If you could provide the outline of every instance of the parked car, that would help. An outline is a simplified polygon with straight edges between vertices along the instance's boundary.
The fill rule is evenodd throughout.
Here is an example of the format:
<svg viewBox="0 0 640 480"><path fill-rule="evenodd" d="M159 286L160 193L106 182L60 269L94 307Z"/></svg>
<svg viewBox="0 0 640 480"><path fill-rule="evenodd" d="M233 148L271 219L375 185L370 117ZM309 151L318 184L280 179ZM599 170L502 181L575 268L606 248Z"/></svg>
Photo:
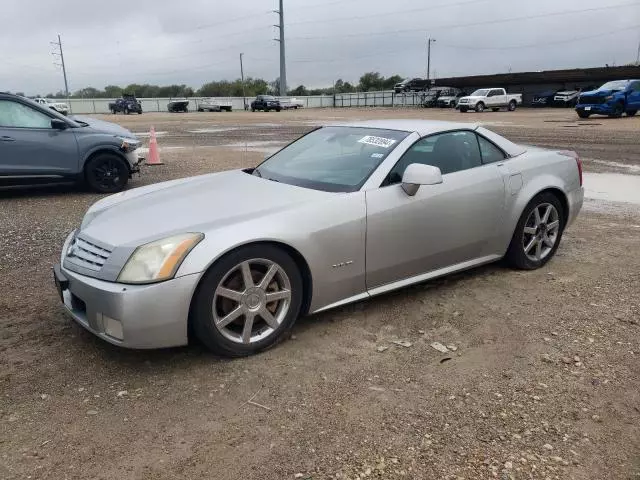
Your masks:
<svg viewBox="0 0 640 480"><path fill-rule="evenodd" d="M574 107L577 103L578 97L580 93L579 88L574 90L566 90L557 92L554 96L553 100L555 106L562 107Z"/></svg>
<svg viewBox="0 0 640 480"><path fill-rule="evenodd" d="M432 88L428 90L428 91L421 95L421 103L424 108L432 108L437 106L439 91L437 88Z"/></svg>
<svg viewBox="0 0 640 480"><path fill-rule="evenodd" d="M522 94L507 94L504 88L487 88L477 90L469 96L460 98L458 103L460 112L465 112L471 109L477 112L482 112L487 108L491 108L493 112L506 107L508 111L514 111L518 105L522 105Z"/></svg>
<svg viewBox="0 0 640 480"><path fill-rule="evenodd" d="M68 104L63 102L59 102L53 99L43 98L39 97L34 99L35 102L51 109L66 116L69 113L70 109Z"/></svg>
<svg viewBox="0 0 640 480"><path fill-rule="evenodd" d="M554 90L548 90L534 95L531 103L531 107L547 107L552 106L554 102L554 98L558 92Z"/></svg>
<svg viewBox="0 0 640 480"><path fill-rule="evenodd" d="M211 112L218 112L223 111L232 112L232 102L230 101L221 100L210 98L205 98L197 102L197 111L200 112L208 111Z"/></svg>
<svg viewBox="0 0 640 480"><path fill-rule="evenodd" d="M266 112L273 110L280 112L282 109L282 107L279 100L273 96L267 95L258 95L255 100L251 102L251 111L253 112L262 110Z"/></svg>
<svg viewBox="0 0 640 480"><path fill-rule="evenodd" d="M113 193L124 189L130 177L139 170L141 161L137 153L140 143L134 134L116 124L79 116L66 117L47 107L20 96L0 92L0 183L4 185L15 185L70 182L87 184L94 191L102 193Z"/></svg>
<svg viewBox="0 0 640 480"><path fill-rule="evenodd" d="M187 113L188 111L189 100L183 99L170 99L170 100L167 106L168 111L173 113L180 112Z"/></svg>
<svg viewBox="0 0 640 480"><path fill-rule="evenodd" d="M454 87L447 87L439 89L439 94L437 98L437 106L443 108L456 108L458 103L459 99L467 95L466 93L459 89Z"/></svg>
<svg viewBox="0 0 640 480"><path fill-rule="evenodd" d="M142 114L142 107L141 102L136 99L135 95L131 94L123 94L122 98L118 99L113 102L109 103L109 109L111 113L115 114L119 112L126 114L135 113Z"/></svg>
<svg viewBox="0 0 640 480"><path fill-rule="evenodd" d="M412 92L427 91L432 81L426 79L418 78L413 78L411 79L406 79L401 82L396 84L394 88L395 93Z"/></svg>
<svg viewBox="0 0 640 480"><path fill-rule="evenodd" d="M304 103L300 100L299 100L294 97L290 98L281 98L280 101L281 107L286 110L289 109L297 109L302 108L304 107Z"/></svg>
<svg viewBox="0 0 640 480"><path fill-rule="evenodd" d="M583 92L580 95L575 108L577 113L580 118L587 118L593 114L607 115L611 117L620 117L626 112L627 116L634 116L640 108L640 80L635 79L633 80L620 80L607 82L596 90Z"/></svg>
<svg viewBox="0 0 640 480"><path fill-rule="evenodd" d="M240 357L262 351L284 338L298 317L357 301L420 282L505 258L514 267L526 270L540 268L556 254L564 231L576 217L584 201L580 160L575 153L520 146L482 127L463 123L416 120L381 120L318 128L268 158L255 168L227 171L146 186L102 199L90 207L80 225L64 242L59 265L54 268L57 289L66 310L79 324L107 342L129 348L160 348L187 344L190 332L215 353Z"/></svg>

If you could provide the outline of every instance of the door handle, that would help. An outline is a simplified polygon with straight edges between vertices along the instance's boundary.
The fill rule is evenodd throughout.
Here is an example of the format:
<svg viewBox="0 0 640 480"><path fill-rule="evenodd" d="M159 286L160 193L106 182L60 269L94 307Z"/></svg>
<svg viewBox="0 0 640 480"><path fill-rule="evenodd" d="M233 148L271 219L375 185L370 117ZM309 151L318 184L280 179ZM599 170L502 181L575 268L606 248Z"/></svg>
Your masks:
<svg viewBox="0 0 640 480"><path fill-rule="evenodd" d="M15 141L15 139L11 137L7 136L0 136L0 141L9 142Z"/></svg>

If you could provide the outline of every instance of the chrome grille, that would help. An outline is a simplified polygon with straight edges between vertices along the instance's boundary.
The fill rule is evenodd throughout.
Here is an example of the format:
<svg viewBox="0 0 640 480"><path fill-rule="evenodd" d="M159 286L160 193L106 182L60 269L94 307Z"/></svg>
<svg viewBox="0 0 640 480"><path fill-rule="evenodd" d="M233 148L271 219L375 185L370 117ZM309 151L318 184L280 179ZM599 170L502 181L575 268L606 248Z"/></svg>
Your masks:
<svg viewBox="0 0 640 480"><path fill-rule="evenodd" d="M95 271L100 271L104 264L111 254L111 250L99 246L81 237L77 236L71 243L67 251L66 258L68 261L78 266Z"/></svg>

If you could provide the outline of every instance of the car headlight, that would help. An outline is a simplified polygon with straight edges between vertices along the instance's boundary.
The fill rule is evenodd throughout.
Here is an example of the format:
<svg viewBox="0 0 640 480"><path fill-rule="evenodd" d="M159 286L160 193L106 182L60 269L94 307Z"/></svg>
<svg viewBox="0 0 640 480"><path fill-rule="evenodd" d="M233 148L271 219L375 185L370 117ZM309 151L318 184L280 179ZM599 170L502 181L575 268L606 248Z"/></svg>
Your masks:
<svg viewBox="0 0 640 480"><path fill-rule="evenodd" d="M605 99L607 101L611 100L615 97L612 95L608 95L610 96L606 96Z"/></svg>
<svg viewBox="0 0 640 480"><path fill-rule="evenodd" d="M120 136L115 137L122 142L120 148L125 152L130 152L135 150L140 146L140 142L136 139Z"/></svg>
<svg viewBox="0 0 640 480"><path fill-rule="evenodd" d="M159 282L172 278L188 254L205 236L201 233L185 233L158 240L138 247L131 256L120 273L117 280L121 283L142 284Z"/></svg>

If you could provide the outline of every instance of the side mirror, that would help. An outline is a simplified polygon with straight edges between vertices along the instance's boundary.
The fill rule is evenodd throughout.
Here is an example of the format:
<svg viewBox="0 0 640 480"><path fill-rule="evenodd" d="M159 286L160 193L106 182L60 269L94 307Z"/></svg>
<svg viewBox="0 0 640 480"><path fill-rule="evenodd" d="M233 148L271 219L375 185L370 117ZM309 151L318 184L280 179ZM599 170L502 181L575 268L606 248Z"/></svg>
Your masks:
<svg viewBox="0 0 640 480"><path fill-rule="evenodd" d="M402 187L406 194L410 196L414 196L421 185L433 185L443 183L441 172L439 168L434 166L416 163L412 163L406 168L402 180Z"/></svg>
<svg viewBox="0 0 640 480"><path fill-rule="evenodd" d="M68 125L65 121L55 118L51 120L51 126L53 129L60 130L64 130L68 128Z"/></svg>

